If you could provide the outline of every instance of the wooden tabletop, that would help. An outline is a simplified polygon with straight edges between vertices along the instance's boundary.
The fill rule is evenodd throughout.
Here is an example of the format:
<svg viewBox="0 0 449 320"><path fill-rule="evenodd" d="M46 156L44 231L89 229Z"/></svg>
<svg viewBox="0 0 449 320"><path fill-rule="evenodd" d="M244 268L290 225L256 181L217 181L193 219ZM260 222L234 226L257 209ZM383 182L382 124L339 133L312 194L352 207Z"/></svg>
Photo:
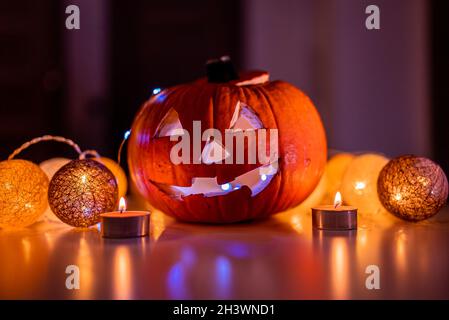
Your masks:
<svg viewBox="0 0 449 320"><path fill-rule="evenodd" d="M359 219L359 229L352 232L325 232L312 229L310 212L297 209L282 213L264 221L221 226L180 223L156 211L151 215L151 236L137 239L102 239L97 226L87 229L75 229L59 222L41 222L22 230L0 230L0 299L274 299L429 299L449 299L449 209L445 209L433 219L420 223L394 222L380 223ZM78 266L80 273L80 290L66 289L66 268L70 265ZM379 267L380 289L367 290L366 286L367 268L371 264Z"/></svg>

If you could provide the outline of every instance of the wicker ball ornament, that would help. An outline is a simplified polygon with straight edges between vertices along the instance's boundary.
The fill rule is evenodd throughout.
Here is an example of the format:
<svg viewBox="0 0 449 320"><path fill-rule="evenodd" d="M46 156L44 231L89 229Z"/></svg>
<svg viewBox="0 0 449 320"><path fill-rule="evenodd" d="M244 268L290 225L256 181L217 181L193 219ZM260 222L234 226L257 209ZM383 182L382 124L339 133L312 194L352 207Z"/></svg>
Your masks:
<svg viewBox="0 0 449 320"><path fill-rule="evenodd" d="M427 158L409 155L396 158L392 160L384 167L380 173L377 186L379 198L386 209L400 218L410 221L418 221L426 219L436 214L445 205L448 195L448 181L442 169L435 163Z"/></svg>
<svg viewBox="0 0 449 320"><path fill-rule="evenodd" d="M54 175L58 170L71 161L70 159L57 157L56 158L52 158L44 161L39 164L39 167L44 171L50 181ZM59 222L61 222L52 211L48 205L44 213L38 221Z"/></svg>
<svg viewBox="0 0 449 320"><path fill-rule="evenodd" d="M39 164L39 167L44 171L47 176L50 181L54 175L58 170L71 161L71 159L66 158L62 158L56 157L58 158L52 158L44 161Z"/></svg>
<svg viewBox="0 0 449 320"><path fill-rule="evenodd" d="M326 204L333 203L336 193L341 190L341 186L342 180L347 168L355 156L349 153L340 153L331 157L328 161L326 165L325 174L327 176L328 182L325 194L322 201L322 204Z"/></svg>
<svg viewBox="0 0 449 320"><path fill-rule="evenodd" d="M0 162L0 228L16 228L25 227L34 223L45 210L47 206L47 201L48 179L45 173L35 164L29 161L15 159Z"/></svg>
<svg viewBox="0 0 449 320"><path fill-rule="evenodd" d="M347 167L343 176L341 184L341 194L344 202L358 208L359 216L365 218L379 218L385 210L378 198L377 189L377 182L379 174L382 169L388 162L387 158L378 154L368 153L354 157Z"/></svg>
<svg viewBox="0 0 449 320"><path fill-rule="evenodd" d="M48 193L48 200L51 208L58 218L70 225L76 227L88 227L99 222L101 213L114 210L118 201L118 188L115 176L107 167L100 163L91 159L84 159L82 160L74 160L64 166L55 174L50 182Z"/></svg>
<svg viewBox="0 0 449 320"><path fill-rule="evenodd" d="M92 158L92 159L101 163L107 167L114 175L115 176L117 181L118 187L119 198L125 196L127 191L127 187L128 187L126 174L119 164L113 160L105 157L100 157L96 158Z"/></svg>

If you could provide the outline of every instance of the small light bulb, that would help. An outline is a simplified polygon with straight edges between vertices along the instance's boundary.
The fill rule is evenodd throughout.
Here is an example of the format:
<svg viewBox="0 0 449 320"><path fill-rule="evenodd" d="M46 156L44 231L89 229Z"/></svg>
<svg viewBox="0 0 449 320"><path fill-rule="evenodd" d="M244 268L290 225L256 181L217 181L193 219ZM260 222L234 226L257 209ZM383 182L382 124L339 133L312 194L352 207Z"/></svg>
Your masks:
<svg viewBox="0 0 449 320"><path fill-rule="evenodd" d="M226 183L222 185L221 184L221 189L224 191L228 191L231 187L230 183Z"/></svg>
<svg viewBox="0 0 449 320"><path fill-rule="evenodd" d="M266 181L267 177L267 175L266 174L262 174L261 176L261 180L264 181Z"/></svg>
<svg viewBox="0 0 449 320"><path fill-rule="evenodd" d="M129 137L131 133L131 130L129 130L125 132L124 134L124 138L126 141Z"/></svg>
<svg viewBox="0 0 449 320"><path fill-rule="evenodd" d="M367 185L363 182L356 182L355 187L356 190L363 190L366 186Z"/></svg>
<svg viewBox="0 0 449 320"><path fill-rule="evenodd" d="M160 88L154 88L152 92L154 96L155 95L156 95L162 91L162 89Z"/></svg>

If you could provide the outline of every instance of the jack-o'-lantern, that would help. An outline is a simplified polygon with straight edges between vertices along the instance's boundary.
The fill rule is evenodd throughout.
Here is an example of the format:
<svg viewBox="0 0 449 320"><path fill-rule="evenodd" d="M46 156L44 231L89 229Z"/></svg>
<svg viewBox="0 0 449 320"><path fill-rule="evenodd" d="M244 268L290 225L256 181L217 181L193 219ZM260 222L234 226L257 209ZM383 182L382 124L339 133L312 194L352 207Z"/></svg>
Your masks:
<svg viewBox="0 0 449 320"><path fill-rule="evenodd" d="M153 206L181 220L194 222L227 223L262 218L300 204L314 189L323 173L327 154L325 132L319 115L310 99L296 87L283 81L269 81L268 73L258 71L236 74L228 58L221 58L207 63L208 78L166 89L153 96L142 106L133 123L128 148L128 161L132 180L140 193Z"/></svg>

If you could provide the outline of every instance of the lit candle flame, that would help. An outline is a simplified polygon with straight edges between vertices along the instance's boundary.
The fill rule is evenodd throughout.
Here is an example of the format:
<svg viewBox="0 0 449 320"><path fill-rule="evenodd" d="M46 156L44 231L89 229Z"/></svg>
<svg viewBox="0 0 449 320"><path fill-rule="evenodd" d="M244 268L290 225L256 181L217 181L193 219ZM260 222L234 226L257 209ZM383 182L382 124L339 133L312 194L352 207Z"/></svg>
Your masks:
<svg viewBox="0 0 449 320"><path fill-rule="evenodd" d="M119 211L121 212L126 211L126 202L124 197L121 197L119 203Z"/></svg>
<svg viewBox="0 0 449 320"><path fill-rule="evenodd" d="M337 192L334 199L334 207L336 208L342 205L342 200L341 193L339 192Z"/></svg>

